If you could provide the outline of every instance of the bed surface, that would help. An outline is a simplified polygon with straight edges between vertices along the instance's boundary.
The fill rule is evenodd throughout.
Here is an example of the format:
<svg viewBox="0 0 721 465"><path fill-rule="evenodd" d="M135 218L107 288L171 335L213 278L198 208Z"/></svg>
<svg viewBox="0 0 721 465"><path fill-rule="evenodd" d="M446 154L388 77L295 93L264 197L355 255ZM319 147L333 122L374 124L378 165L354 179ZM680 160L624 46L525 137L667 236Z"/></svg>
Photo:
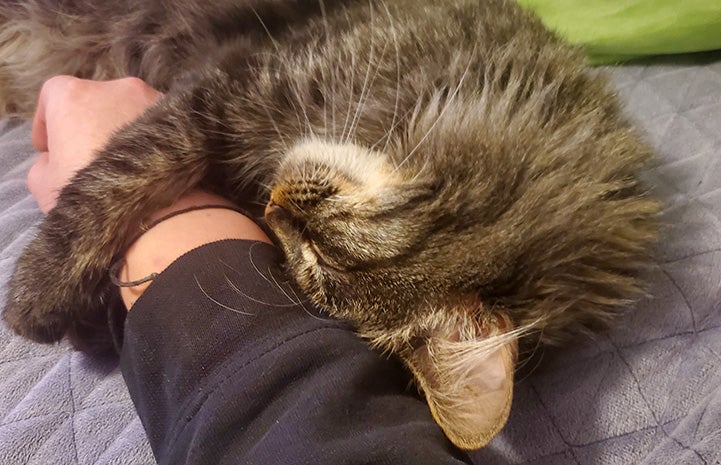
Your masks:
<svg viewBox="0 0 721 465"><path fill-rule="evenodd" d="M659 269L651 274L651 298L646 300L611 333L590 344L547 357L541 367L517 383L513 408L507 428L485 449L473 454L478 464L584 465L588 464L719 465L721 459L721 54L704 55L615 68L609 71L632 116L638 120L657 149L657 158L646 174L649 182L665 203L663 240L658 253ZM115 361L91 358L69 350L66 345L42 346L15 337L0 323L0 465L151 464L155 462ZM32 161L28 124L0 122L0 307L5 299L5 287L18 255L33 236L40 214L23 181Z"/></svg>

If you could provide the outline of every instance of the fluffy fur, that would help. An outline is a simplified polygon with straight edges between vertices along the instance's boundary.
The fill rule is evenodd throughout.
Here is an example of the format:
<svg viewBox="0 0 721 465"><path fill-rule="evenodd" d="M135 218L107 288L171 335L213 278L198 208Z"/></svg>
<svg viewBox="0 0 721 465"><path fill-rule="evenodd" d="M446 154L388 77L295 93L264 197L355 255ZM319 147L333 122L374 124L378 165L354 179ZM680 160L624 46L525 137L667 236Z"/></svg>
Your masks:
<svg viewBox="0 0 721 465"><path fill-rule="evenodd" d="M515 353L512 344L557 344L603 327L641 295L637 274L651 263L646 249L655 240L657 203L647 196L636 175L651 153L625 118L602 77L588 72L580 53L546 30L537 20L507 0L390 1L246 0L215 2L101 2L28 0L3 3L0 15L7 23L0 35L0 108L27 116L43 79L56 73L98 78L133 74L168 92L165 98L113 138L92 164L78 173L40 227L39 235L21 257L10 284L4 319L17 333L41 342L54 342L68 334L77 346L89 351L101 348L110 262L122 249L124 237L151 212L169 204L197 184L240 202L250 197L269 203L266 218L286 256L288 271L313 302L334 316L350 320L373 345L402 357L415 374L447 435L462 448L481 447L498 429L488 430L472 384L482 360L498 348ZM499 404L500 419L504 421L508 406ZM509 320L501 332L492 322Z"/></svg>

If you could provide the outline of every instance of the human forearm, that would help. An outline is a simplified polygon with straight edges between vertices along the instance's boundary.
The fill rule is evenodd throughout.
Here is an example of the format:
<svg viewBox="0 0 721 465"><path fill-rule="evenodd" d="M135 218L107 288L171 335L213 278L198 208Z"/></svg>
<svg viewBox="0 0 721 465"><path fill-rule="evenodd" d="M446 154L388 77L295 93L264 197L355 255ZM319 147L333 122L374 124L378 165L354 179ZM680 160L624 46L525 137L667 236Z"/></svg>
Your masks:
<svg viewBox="0 0 721 465"><path fill-rule="evenodd" d="M179 257L189 251L205 244L224 239L242 239L271 242L262 230L249 218L233 210L218 208L193 210L164 220L143 233L135 242L131 244L125 255L125 263L121 269L118 278L124 282L136 281L153 273L160 273ZM222 197L197 190L189 193L169 207L157 212L148 218L147 222L150 223L172 212L196 206L223 205L231 207L232 203ZM147 282L136 286L121 288L121 297L129 310L151 283Z"/></svg>
<svg viewBox="0 0 721 465"><path fill-rule="evenodd" d="M159 463L196 465L233 463L394 464L461 464L466 456L453 448L433 420L423 400L407 392L409 376L398 363L371 351L349 326L320 313L298 295L283 272L279 250L259 242L229 240L215 242L185 254L162 272L127 317L121 359L122 371Z"/></svg>

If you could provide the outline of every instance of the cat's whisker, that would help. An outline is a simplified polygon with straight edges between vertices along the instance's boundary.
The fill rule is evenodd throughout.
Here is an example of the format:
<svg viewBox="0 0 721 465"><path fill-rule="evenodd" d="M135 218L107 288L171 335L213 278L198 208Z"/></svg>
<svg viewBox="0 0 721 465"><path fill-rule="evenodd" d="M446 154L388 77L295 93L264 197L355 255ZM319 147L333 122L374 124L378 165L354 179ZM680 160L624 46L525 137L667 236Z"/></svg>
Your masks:
<svg viewBox="0 0 721 465"><path fill-rule="evenodd" d="M242 315L249 316L255 316L255 314L242 311L226 305L220 302L209 295L202 286L198 280L197 275L193 274L194 279L199 289L204 295L207 299L219 306L223 308Z"/></svg>
<svg viewBox="0 0 721 465"><path fill-rule="evenodd" d="M300 117L300 112L298 111L298 107L293 99L288 97L287 102L293 110L291 113L295 116L295 121L299 124L295 128L295 132L301 135L301 138L308 137L308 135L306 132L306 127ZM281 60L281 66L285 66L284 65Z"/></svg>
<svg viewBox="0 0 721 465"><path fill-rule="evenodd" d="M225 275L224 276L225 280L229 287L235 292L251 301L262 305L276 307L291 307L297 305L298 303L293 302L289 304L279 304L267 302L257 299L245 293L241 290Z"/></svg>
<svg viewBox="0 0 721 465"><path fill-rule="evenodd" d="M380 57L377 61L376 69L372 77L370 75L376 58L375 47L375 40L371 40L368 64L362 88L350 127L344 143L350 142L360 122L363 110L371 94L372 88L382 64L388 44L384 44ZM374 11L372 5L369 0L369 11L370 19L371 37L375 38L375 20Z"/></svg>
<svg viewBox="0 0 721 465"><path fill-rule="evenodd" d="M258 20L267 35L279 57L281 54L279 45L275 39L270 32L270 31L265 23L255 8L252 5L248 7Z"/></svg>
<svg viewBox="0 0 721 465"><path fill-rule="evenodd" d="M325 73L325 68L321 67L321 75L323 79L323 86L321 90L323 97L323 110L324 134L327 139L328 129L327 109L328 105L327 98L330 95L333 99L333 104L331 105L333 134L333 140L335 140L335 107L334 109L335 96L333 90L335 87L335 74L333 71L335 67L330 68L331 93L325 86L328 80ZM322 21L326 36L326 42L329 48L329 54L334 56L334 45L333 41L329 40L330 32L325 4L323 0L318 0Z"/></svg>
<svg viewBox="0 0 721 465"><path fill-rule="evenodd" d="M188 113L191 115L196 115L201 119L216 126L221 127L227 127L227 123L210 114L206 112L201 112L196 109L191 109ZM212 129L204 128L204 132L206 133L229 137L229 138L238 136L230 127L226 132L218 129Z"/></svg>
<svg viewBox="0 0 721 465"><path fill-rule="evenodd" d="M238 287L229 281L228 284L239 293L255 301L266 305L280 307L302 305L302 302L299 298L296 302L291 298L279 283L273 274L270 267L267 268L268 274L271 278L270 280L265 274L260 271L253 258L253 249L261 244L257 242L252 244L248 251L248 258L251 265L258 276L259 276L270 285L276 285L289 300L292 304L271 304L254 299L236 288ZM240 271L231 266L221 259L220 262L225 266L232 270L239 275L244 275ZM226 275L226 280L228 279Z"/></svg>
<svg viewBox="0 0 721 465"><path fill-rule="evenodd" d="M265 191L269 192L272 191L273 187L273 185L272 184L260 181L258 181L258 186L262 187Z"/></svg>
<svg viewBox="0 0 721 465"><path fill-rule="evenodd" d="M287 152L290 148L283 135L279 128L275 119L272 115L271 110L277 110L276 108L264 103L260 102L255 102L255 104L263 108L264 111L279 138L281 143L283 147Z"/></svg>
<svg viewBox="0 0 721 465"><path fill-rule="evenodd" d="M437 118L421 139L396 168L396 170L406 163L418 149L427 139L436 126L441 120L459 92L469 72L472 61L470 59L460 79L458 84L440 112Z"/></svg>
<svg viewBox="0 0 721 465"><path fill-rule="evenodd" d="M272 280L275 285L288 300L295 306L301 306L305 310L306 310L302 300L298 299L299 300L294 300L282 285L278 281L272 272L271 268L268 268L268 272Z"/></svg>
<svg viewBox="0 0 721 465"><path fill-rule="evenodd" d="M324 200L333 203L337 203L345 201L344 200L342 196L335 195L328 197Z"/></svg>
<svg viewBox="0 0 721 465"><path fill-rule="evenodd" d="M541 324L538 330L538 335L534 347L528 355L523 355L524 361L515 368L518 370L525 367L532 359L536 358L535 355L541 349L541 356L537 360L533 368L532 368L526 373L525 377L520 379L515 383L520 384L530 377L537 368L541 365L545 352L544 347L542 342L544 339L545 325ZM531 334L530 330L527 334Z"/></svg>
<svg viewBox="0 0 721 465"><path fill-rule="evenodd" d="M292 204L300 213L305 215L306 213L300 205L292 198L287 198L288 202Z"/></svg>
<svg viewBox="0 0 721 465"><path fill-rule="evenodd" d="M324 86L323 86L319 88L319 90L323 97L323 129L322 133L324 138L327 139L329 130L328 123L328 107L327 100L326 96L328 95ZM324 82L327 80L324 69L320 71Z"/></svg>
<svg viewBox="0 0 721 465"><path fill-rule="evenodd" d="M360 125L361 120L361 116L366 105L371 96L372 89L381 68L381 65L387 49L388 44L385 44L377 61L376 69L372 78L365 93L365 95L361 94L358 105L356 113L356 118L355 123L351 125L349 135L353 135L357 129Z"/></svg>
<svg viewBox="0 0 721 465"><path fill-rule="evenodd" d="M419 117L421 113L423 105L423 96L419 96L416 100L415 104L406 110L403 115L399 120L397 124L398 125L403 121L408 121L408 126L412 127L414 123ZM391 161L394 166L393 172L396 172L400 167L401 163L405 162L406 158L405 158L399 162L392 158Z"/></svg>
<svg viewBox="0 0 721 465"><path fill-rule="evenodd" d="M400 98L400 83L401 79L400 62L400 49L396 27L386 1L383 1L382 4L386 12L391 28L391 34L393 38L396 58L396 96L394 106L393 116L390 127L386 135L386 141L382 150L383 153L385 153L391 140L391 138L396 126L396 120L399 108ZM373 149L376 144L374 144Z"/></svg>
<svg viewBox="0 0 721 465"><path fill-rule="evenodd" d="M230 141L237 139L238 135L237 130L231 127L229 122L220 119L194 109L190 109L189 114L197 116L213 124L219 128L227 128L227 130L203 128L203 132L207 134L212 134L224 137ZM281 145L288 151L288 146L282 134L268 110L266 110L266 113L280 139ZM251 102L255 105L259 105L264 108L270 108L269 105L258 102Z"/></svg>
<svg viewBox="0 0 721 465"><path fill-rule="evenodd" d="M303 302L295 291L292 287L289 287L290 290L296 298L297 300L298 298L298 303L303 310L308 315L312 318L318 321L325 322L332 321L332 319L330 318L323 318L319 316L314 314L309 310L307 308L304 304Z"/></svg>
<svg viewBox="0 0 721 465"><path fill-rule="evenodd" d="M267 202L260 201L256 200L251 200L253 201L248 201L248 205L249 204L260 207L265 207L267 204Z"/></svg>
<svg viewBox="0 0 721 465"><path fill-rule="evenodd" d="M248 251L248 258L252 266L258 275L265 281L270 284L272 284L268 277L262 273L255 263L253 259L253 249L261 244L255 241L250 247ZM223 264L234 271L240 275L243 275L239 271L229 265L222 260L220 260Z"/></svg>
<svg viewBox="0 0 721 465"><path fill-rule="evenodd" d="M357 62L357 58L354 50L350 50L351 58L351 63L350 67L351 73L351 78L347 80L348 86L348 100L343 126L339 141L339 145L344 142L351 114L352 114L351 110L355 96L355 86L354 86Z"/></svg>
<svg viewBox="0 0 721 465"><path fill-rule="evenodd" d="M421 177L428 167L430 163L430 159L428 158L427 157L423 165L416 173L411 180L411 182L415 182L416 181Z"/></svg>
<svg viewBox="0 0 721 465"><path fill-rule="evenodd" d="M303 237L308 229L308 224L306 223L304 223L303 227L300 233L300 236Z"/></svg>
<svg viewBox="0 0 721 465"><path fill-rule="evenodd" d="M283 66L285 65L286 61L281 53L279 45L270 32L267 26L255 9L251 7L250 8L266 33L274 48L276 53L275 54L276 62ZM293 101L289 98L289 102L295 111L296 118L298 122L298 127L300 133L302 131L303 125L298 114L298 109ZM267 115L271 121L280 136L280 132L275 121L269 113L269 110L266 110ZM274 75L268 68L272 62L270 59L266 65L266 71L270 76ZM310 124L307 115L303 109L308 126ZM287 150L289 145L283 142L283 143ZM257 102L253 102L254 104L258 104Z"/></svg>
<svg viewBox="0 0 721 465"><path fill-rule="evenodd" d="M398 117L395 123L384 136L383 136L370 147L370 150L373 151L377 145L381 143L385 138L386 142L383 149L384 154L393 139L388 135L393 132L407 119L409 114L410 114L417 110L415 108L411 108L403 112L403 114Z"/></svg>
<svg viewBox="0 0 721 465"><path fill-rule="evenodd" d="M536 361L533 367L526 372L524 377L517 380L514 384L520 384L526 381L535 371L542 363L545 353L541 341L543 336L539 336L534 347L528 355L523 354L523 361L517 365L516 370L519 371L525 368L531 361L535 359ZM535 357L539 350L541 350L540 357ZM541 333L543 332L541 329Z"/></svg>
<svg viewBox="0 0 721 465"><path fill-rule="evenodd" d="M342 142L344 144L348 143L350 140L354 125L359 112L360 104L363 99L371 72L371 69L375 53L375 35L371 34L371 38L368 62L359 98L347 134L345 134L345 127L344 130L344 136ZM372 5L369 0L368 4L369 10L371 32L374 30L374 17ZM349 105L354 100L350 99Z"/></svg>
<svg viewBox="0 0 721 465"><path fill-rule="evenodd" d="M310 120L306 109L306 105L302 102L298 102L305 120L305 128L307 132L304 135L305 139L310 137L316 139L317 137L314 130L313 131L313 126ZM298 96L303 95L300 89L295 89L297 90L293 94Z"/></svg>
<svg viewBox="0 0 721 465"><path fill-rule="evenodd" d="M316 166L314 165L312 173L312 179L315 179L320 184L324 183L322 182L327 182L328 179L325 170L322 170L320 166Z"/></svg>
<svg viewBox="0 0 721 465"><path fill-rule="evenodd" d="M349 91L348 101L343 128L339 142L342 144L345 140L345 136L351 113L351 108L354 100L355 88L354 84L355 80L355 75L357 60L355 49L350 49L350 66L351 74L350 79L347 79ZM349 28L351 25L351 19L346 11L345 15ZM371 37L371 46L373 41Z"/></svg>

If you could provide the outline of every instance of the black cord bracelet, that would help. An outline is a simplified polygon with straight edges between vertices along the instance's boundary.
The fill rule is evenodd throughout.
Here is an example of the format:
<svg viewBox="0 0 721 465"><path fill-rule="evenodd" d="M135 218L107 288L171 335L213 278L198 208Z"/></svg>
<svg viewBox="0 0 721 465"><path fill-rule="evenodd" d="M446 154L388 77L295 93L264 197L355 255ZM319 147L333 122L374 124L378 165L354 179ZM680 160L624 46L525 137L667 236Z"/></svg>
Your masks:
<svg viewBox="0 0 721 465"><path fill-rule="evenodd" d="M125 262L125 255L127 251L143 234L159 224L169 219L182 214L194 211L208 209L223 209L235 211L245 216L250 217L250 215L247 211L235 206L219 204L212 204L208 205L198 205L189 207L171 212L161 217L146 225L141 225L141 232L135 235L129 243L127 247L111 265L109 269L110 282L119 287L133 287L153 280L158 276L158 272L154 272L147 276L137 280L124 282L118 278L119 271Z"/></svg>

